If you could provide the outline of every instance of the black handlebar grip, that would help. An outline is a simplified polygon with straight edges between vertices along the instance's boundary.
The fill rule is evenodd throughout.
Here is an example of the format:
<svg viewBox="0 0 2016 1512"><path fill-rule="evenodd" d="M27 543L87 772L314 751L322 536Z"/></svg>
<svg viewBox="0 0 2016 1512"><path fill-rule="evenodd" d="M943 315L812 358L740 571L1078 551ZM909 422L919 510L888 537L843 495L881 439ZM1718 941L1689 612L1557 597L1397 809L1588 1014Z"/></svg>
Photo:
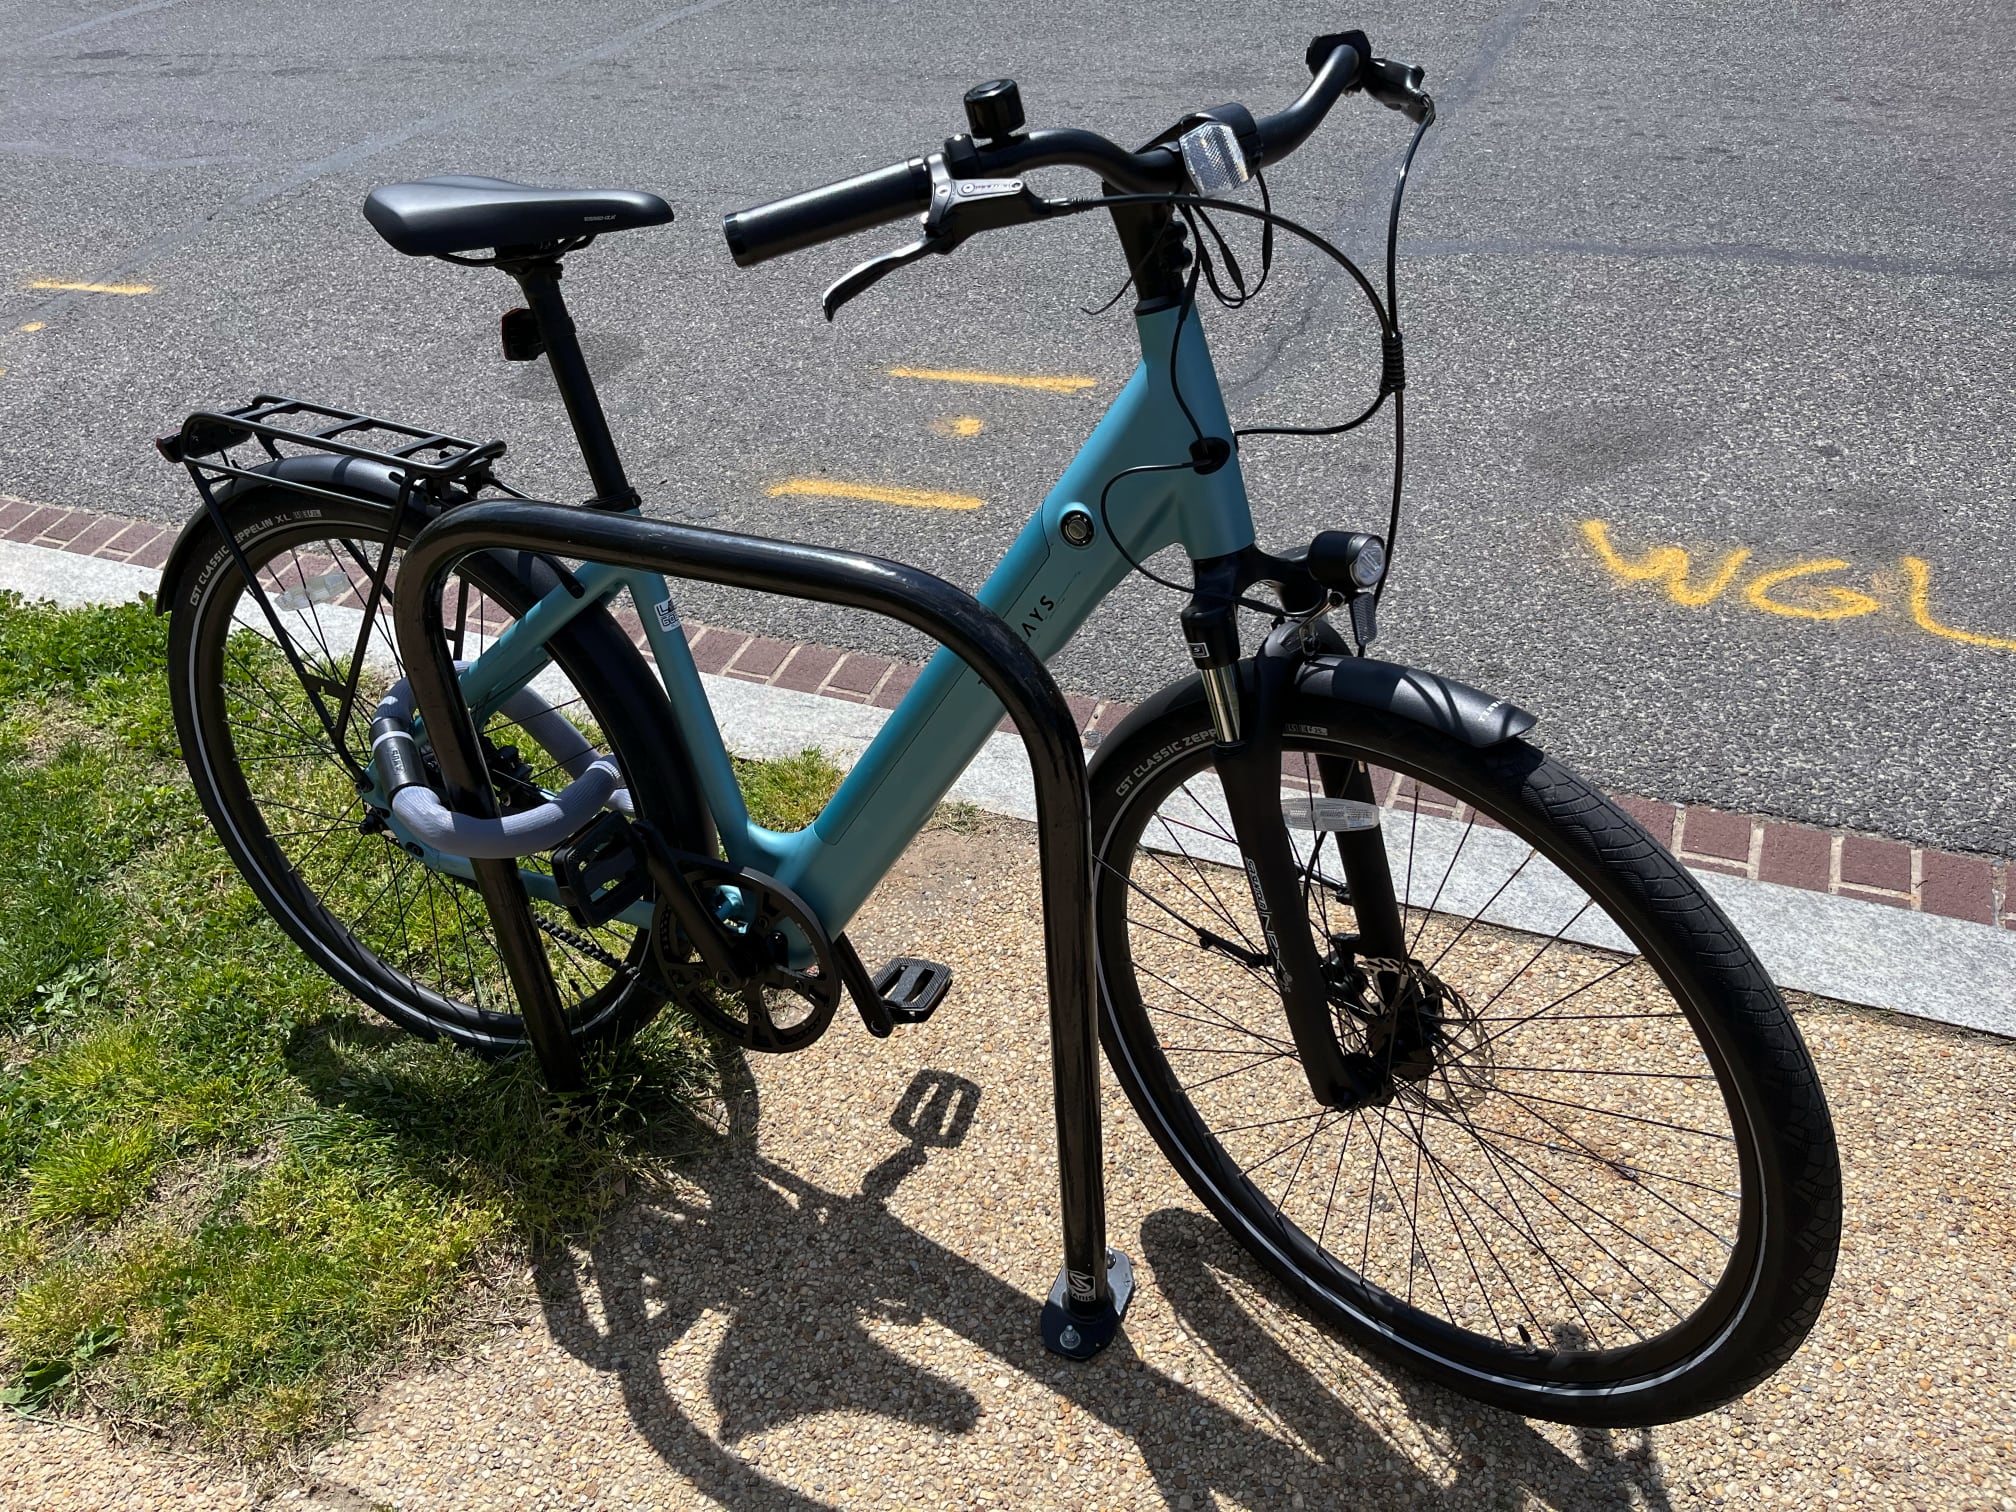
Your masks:
<svg viewBox="0 0 2016 1512"><path fill-rule="evenodd" d="M931 175L921 157L723 217L723 232L736 265L745 267L927 210L931 196Z"/></svg>
<svg viewBox="0 0 2016 1512"><path fill-rule="evenodd" d="M1312 40L1305 52L1305 62L1312 76L1318 74L1338 46L1350 46L1356 52L1361 65L1372 56L1370 40L1362 29L1343 32L1319 36Z"/></svg>

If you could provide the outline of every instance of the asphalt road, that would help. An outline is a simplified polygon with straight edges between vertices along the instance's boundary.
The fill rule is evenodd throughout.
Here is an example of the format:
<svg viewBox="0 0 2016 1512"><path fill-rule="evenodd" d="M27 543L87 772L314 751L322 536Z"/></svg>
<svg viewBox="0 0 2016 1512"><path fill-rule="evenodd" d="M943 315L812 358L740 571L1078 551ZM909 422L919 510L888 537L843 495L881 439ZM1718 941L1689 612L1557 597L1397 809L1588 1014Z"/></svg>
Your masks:
<svg viewBox="0 0 2016 1512"><path fill-rule="evenodd" d="M1298 91L1310 34L1372 22L1381 49L1425 66L1443 116L1421 154L1403 242L1402 299L1410 346L1410 491L1381 652L1471 680L1541 711L1546 744L1614 787L2005 853L2016 852L2016 566L2016 48L2003 7L1980 0L1421 4L1362 15L1301 3L912 6L748 0L262 5L236 0L0 6L0 491L167 520L190 508L185 485L145 445L189 409L278 389L512 441L514 482L560 499L585 492L543 369L499 362L493 321L515 292L496 275L393 254L356 214L373 184L445 171L664 192L679 222L604 240L569 264L568 291L650 512L904 556L976 587L1134 364L1127 304L1088 318L1117 288L1119 261L1092 218L984 240L884 285L826 328L816 295L841 269L908 234L897 227L742 273L720 244L721 212L928 150L960 124L961 90L1000 73L1019 78L1032 124L1076 124L1143 141L1188 108L1237 99L1271 110ZM1367 395L1378 366L1369 323L1341 280L1285 246L1273 285L1246 311L1205 316L1236 417L1332 419ZM1406 123L1355 98L1271 181L1277 205L1371 256ZM1245 461L1264 541L1285 546L1327 526L1382 524L1386 438L1253 444ZM1183 668L1170 594L1138 584L1112 600L1056 667L1069 686L1139 696ZM787 603L690 594L688 616L890 651L915 651L890 629ZM974 495L968 512L769 493L788 478L819 478ZM1095 379L1074 392L892 378L892 366ZM33 287L37 282L147 287L135 295Z"/></svg>

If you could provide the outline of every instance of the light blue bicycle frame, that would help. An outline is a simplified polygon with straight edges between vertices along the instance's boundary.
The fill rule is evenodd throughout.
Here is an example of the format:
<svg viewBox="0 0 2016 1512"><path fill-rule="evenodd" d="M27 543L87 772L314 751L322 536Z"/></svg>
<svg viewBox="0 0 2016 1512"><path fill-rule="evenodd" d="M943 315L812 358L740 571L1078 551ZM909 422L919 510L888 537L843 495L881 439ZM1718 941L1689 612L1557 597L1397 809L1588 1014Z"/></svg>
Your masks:
<svg viewBox="0 0 2016 1512"><path fill-rule="evenodd" d="M734 865L773 876L805 900L830 933L844 928L994 730L1004 711L976 674L945 648L933 657L812 825L795 832L776 832L752 822L700 677L662 577L591 563L576 574L586 594L555 590L482 650L463 676L464 699L483 717L548 664L544 644L574 616L629 589L727 856ZM1236 455L1209 475L1186 469L1136 475L1116 484L1090 544L1075 548L1059 533L1060 518L1073 504L1099 520L1100 492L1115 473L1132 466L1182 461L1195 437L1171 386L1171 346L1183 398L1205 435L1230 436L1230 427L1197 312L1171 308L1136 317L1143 360L1063 476L978 593L980 600L1023 634L1047 663L1132 568L1107 534L1107 523L1137 560L1179 542L1194 560L1232 553L1254 543L1253 522ZM551 877L528 869L521 873L534 897L555 898ZM467 875L467 862L429 853L428 864ZM632 906L633 924L649 923L649 902Z"/></svg>

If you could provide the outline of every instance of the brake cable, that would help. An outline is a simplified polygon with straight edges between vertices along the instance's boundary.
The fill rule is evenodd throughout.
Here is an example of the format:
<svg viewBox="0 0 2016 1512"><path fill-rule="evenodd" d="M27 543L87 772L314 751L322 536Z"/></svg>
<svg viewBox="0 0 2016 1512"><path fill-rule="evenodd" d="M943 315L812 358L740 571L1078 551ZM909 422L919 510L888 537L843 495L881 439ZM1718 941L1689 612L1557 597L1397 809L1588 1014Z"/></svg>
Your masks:
<svg viewBox="0 0 2016 1512"><path fill-rule="evenodd" d="M1361 414L1329 426L1253 426L1233 429L1232 444L1253 435L1332 436L1354 430L1371 419L1391 397L1394 422L1394 468L1385 545L1388 566L1372 593L1376 604L1389 582L1404 493L1404 347L1397 316L1397 230L1409 171L1423 136L1435 118L1432 111L1416 125L1397 174L1389 206L1384 301L1357 263L1322 235L1273 210L1263 175L1256 175L1263 199L1259 208L1211 196L1165 193L1110 195L1094 199L1047 202L1051 214L1073 214L1127 204L1166 204L1182 213L1196 243L1196 257L1181 300L1170 356L1171 390L1195 436L1191 460L1139 465L1115 472L1100 491L1099 516L1109 538L1135 572L1157 584L1183 593L1191 590L1148 569L1123 546L1109 524L1108 500L1113 484L1123 477L1183 470L1212 471L1225 460L1210 454L1202 431L1181 392L1176 360L1184 323L1193 311L1200 274L1226 309L1238 309L1261 291L1271 270L1274 231L1277 226L1311 244L1350 274L1380 322L1382 358L1379 392ZM1250 291L1228 243L1210 218L1211 212L1226 212L1262 222L1261 274ZM1226 296L1196 222L1200 218L1218 246L1238 294ZM1238 604L1279 619L1279 607L1241 596ZM1129 280L1103 309L1110 308L1135 280L1131 269Z"/></svg>

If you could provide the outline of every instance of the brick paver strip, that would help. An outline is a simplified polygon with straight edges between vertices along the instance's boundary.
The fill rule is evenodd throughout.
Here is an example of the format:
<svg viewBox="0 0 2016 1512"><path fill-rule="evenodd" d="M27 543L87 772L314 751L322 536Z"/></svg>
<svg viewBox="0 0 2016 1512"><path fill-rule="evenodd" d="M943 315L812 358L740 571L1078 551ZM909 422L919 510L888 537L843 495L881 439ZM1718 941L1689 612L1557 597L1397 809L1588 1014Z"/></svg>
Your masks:
<svg viewBox="0 0 2016 1512"><path fill-rule="evenodd" d="M66 546L94 522L94 517L82 511L56 511L57 518L44 528L43 539L49 542Z"/></svg>
<svg viewBox="0 0 2016 1512"><path fill-rule="evenodd" d="M1746 868L1749 859L1753 822L1750 817L1690 804L1681 814L1681 854L1742 863Z"/></svg>
<svg viewBox="0 0 2016 1512"><path fill-rule="evenodd" d="M835 649L801 642L796 648L789 660L776 675L775 685L795 691L816 694L841 659L842 653Z"/></svg>
<svg viewBox="0 0 2016 1512"><path fill-rule="evenodd" d="M747 635L711 627L701 627L695 636L689 627L690 644L696 665L704 673L721 674L749 638Z"/></svg>
<svg viewBox="0 0 2016 1512"><path fill-rule="evenodd" d="M1625 795L1612 795L1615 802L1667 846L1701 869L1749 875L1754 840L1758 880L2016 930L2016 862L1911 847L1906 842ZM891 708L915 681L922 668L874 655L709 626L686 626L696 664L705 672L730 675L799 692ZM156 569L162 568L178 531L158 524L45 505L0 492L0 539L54 543L61 549ZM1066 698L1089 746L1115 730L1135 705L1073 693ZM1382 805L1413 807L1414 782L1374 767L1374 791ZM1446 794L1423 787L1421 811L1487 821ZM619 623L641 642L641 625L628 608L617 611Z"/></svg>
<svg viewBox="0 0 2016 1512"><path fill-rule="evenodd" d="M1920 890L1920 905L1924 911L1986 924L1995 922L1994 873L1986 860L1925 850L1921 860L1923 874Z"/></svg>
<svg viewBox="0 0 2016 1512"><path fill-rule="evenodd" d="M1911 891L1911 864L1910 847L1900 842L1849 835L1842 840L1840 874L1843 884L1907 894Z"/></svg>
<svg viewBox="0 0 2016 1512"><path fill-rule="evenodd" d="M2 533L5 539L24 543L33 540L41 534L46 523L52 522L56 512L45 508L40 508L18 519Z"/></svg>
<svg viewBox="0 0 2016 1512"><path fill-rule="evenodd" d="M795 644L765 636L755 636L747 643L726 669L728 674L741 679L767 683L772 679L785 660L795 648Z"/></svg>
<svg viewBox="0 0 2016 1512"><path fill-rule="evenodd" d="M157 570L165 568L175 538L173 532L161 531L149 539L140 543L129 552L128 560L135 565Z"/></svg>
<svg viewBox="0 0 2016 1512"><path fill-rule="evenodd" d="M1766 821L1764 829L1759 876L1760 880L1824 892L1829 888L1833 837L1826 832L1804 826Z"/></svg>
<svg viewBox="0 0 2016 1512"><path fill-rule="evenodd" d="M827 688L838 694L851 696L855 702L865 701L882 682L893 663L882 657L859 653L847 653L827 679Z"/></svg>

